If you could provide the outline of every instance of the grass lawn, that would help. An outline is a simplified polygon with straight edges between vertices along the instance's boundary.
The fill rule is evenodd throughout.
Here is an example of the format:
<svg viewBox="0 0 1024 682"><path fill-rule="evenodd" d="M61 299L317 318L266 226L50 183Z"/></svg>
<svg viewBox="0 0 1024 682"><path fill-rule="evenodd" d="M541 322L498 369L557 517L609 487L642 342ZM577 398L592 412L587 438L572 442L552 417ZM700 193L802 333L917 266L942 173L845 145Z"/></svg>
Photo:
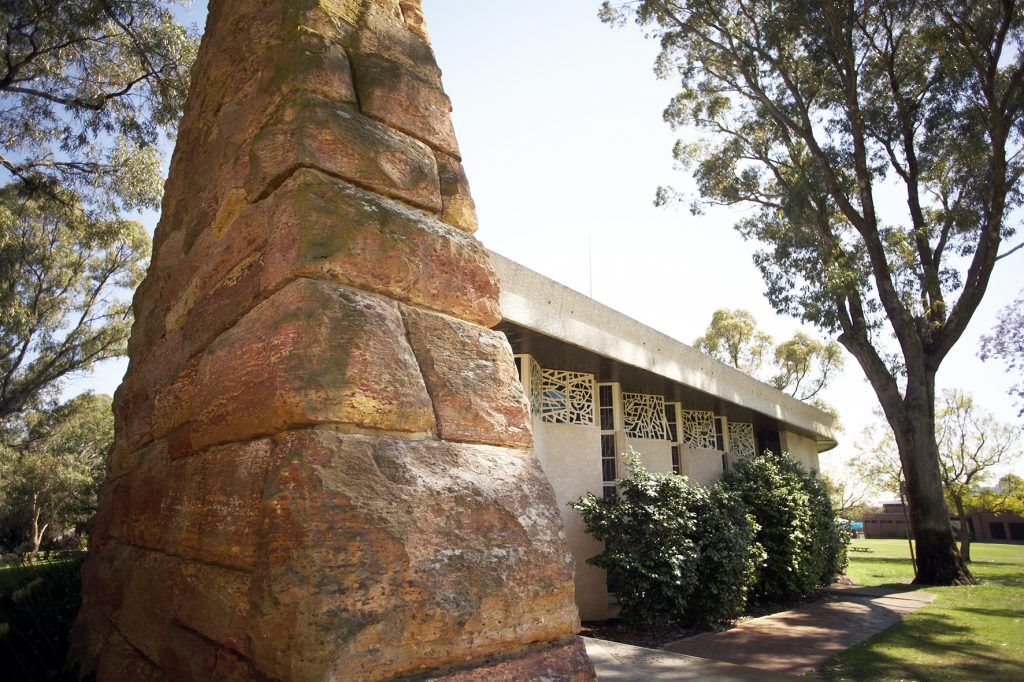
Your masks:
<svg viewBox="0 0 1024 682"><path fill-rule="evenodd" d="M938 595L935 601L890 629L848 650L818 671L821 677L830 680L988 680L996 681L1024 680L1024 546L972 543L970 571L981 580L981 585L966 587L921 587ZM874 586L905 583L914 577L906 540L856 540L851 547L866 547L869 552L851 552L848 574L857 583Z"/></svg>

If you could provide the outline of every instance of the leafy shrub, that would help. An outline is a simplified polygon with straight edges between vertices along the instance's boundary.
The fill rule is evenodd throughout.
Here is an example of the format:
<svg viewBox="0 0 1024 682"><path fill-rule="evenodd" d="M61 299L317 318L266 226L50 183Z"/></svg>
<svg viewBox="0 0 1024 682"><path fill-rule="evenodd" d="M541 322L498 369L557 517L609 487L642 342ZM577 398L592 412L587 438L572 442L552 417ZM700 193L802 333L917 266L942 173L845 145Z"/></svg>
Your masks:
<svg viewBox="0 0 1024 682"><path fill-rule="evenodd" d="M740 498L759 525L756 539L767 555L759 570L753 595L762 602L787 601L809 593L818 586L830 583L845 567L845 547L849 537L841 532L823 484L787 455L766 451L759 455L739 460L719 484Z"/></svg>
<svg viewBox="0 0 1024 682"><path fill-rule="evenodd" d="M626 456L630 476L620 482L621 499L614 503L589 494L572 505L581 513L589 534L605 543L605 551L587 561L607 571L625 619L635 623L669 623L710 627L735 619L745 608L747 588L751 581L761 551L754 546L756 528L734 496L725 491L707 491L700 487L691 487L682 476L650 473L641 466L635 454Z"/></svg>
<svg viewBox="0 0 1024 682"><path fill-rule="evenodd" d="M84 556L80 555L69 558L61 558L48 563L24 563L17 561L11 565L0 567L0 669L12 679L39 680L77 680L67 662L71 626L80 605L80 571Z"/></svg>

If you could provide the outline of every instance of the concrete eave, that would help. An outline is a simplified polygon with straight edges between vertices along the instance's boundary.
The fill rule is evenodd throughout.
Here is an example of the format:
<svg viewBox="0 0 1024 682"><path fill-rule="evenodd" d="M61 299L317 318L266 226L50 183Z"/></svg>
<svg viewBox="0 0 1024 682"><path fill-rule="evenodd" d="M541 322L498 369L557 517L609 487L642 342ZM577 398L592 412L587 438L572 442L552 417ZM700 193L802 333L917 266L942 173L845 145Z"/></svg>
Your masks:
<svg viewBox="0 0 1024 682"><path fill-rule="evenodd" d="M795 432L815 439L820 453L836 446L833 416L794 398L654 329L494 252L490 252L491 260L500 281L500 303L503 318L532 330L588 350L613 360L640 368L774 419Z"/></svg>

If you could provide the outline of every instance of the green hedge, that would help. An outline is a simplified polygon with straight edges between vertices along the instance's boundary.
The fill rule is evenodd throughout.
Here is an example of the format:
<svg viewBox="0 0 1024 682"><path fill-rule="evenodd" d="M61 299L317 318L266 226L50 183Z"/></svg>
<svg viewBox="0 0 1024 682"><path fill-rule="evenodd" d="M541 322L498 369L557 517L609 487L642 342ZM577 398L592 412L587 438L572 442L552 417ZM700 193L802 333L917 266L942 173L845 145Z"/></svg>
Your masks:
<svg viewBox="0 0 1024 682"><path fill-rule="evenodd" d="M624 616L630 622L669 623L710 627L735 619L745 608L747 589L761 554L753 541L757 528L736 497L725 491L690 487L681 476L648 473L634 456L626 456L630 475L620 483L621 499L615 503L589 494L572 505L581 513L590 534L605 543L606 550L587 562L606 570Z"/></svg>
<svg viewBox="0 0 1024 682"><path fill-rule="evenodd" d="M605 543L605 551L587 561L607 571L609 587L615 592L625 620L637 623L661 623L712 628L734 620L745 611L748 601L785 601L808 593L818 586L832 582L845 566L848 535L841 531L822 482L806 472L788 456L768 452L738 462L733 471L711 489L690 485L684 476L651 473L642 467L635 453L626 456L629 476L620 482L620 500L610 501L587 495L572 505L582 516L589 534Z"/></svg>

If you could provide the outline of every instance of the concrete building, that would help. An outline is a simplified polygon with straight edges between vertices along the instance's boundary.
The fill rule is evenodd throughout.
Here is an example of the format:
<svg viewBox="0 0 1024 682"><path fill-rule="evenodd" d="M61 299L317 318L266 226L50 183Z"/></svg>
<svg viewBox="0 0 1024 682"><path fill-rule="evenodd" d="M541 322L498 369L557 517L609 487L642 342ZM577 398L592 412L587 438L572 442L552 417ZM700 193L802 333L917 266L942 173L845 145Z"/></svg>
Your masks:
<svg viewBox="0 0 1024 682"><path fill-rule="evenodd" d="M586 534L581 517L567 505L587 493L614 497L617 478L624 473L622 454L634 448L649 471L679 473L702 485L714 484L734 459L765 449L786 451L810 470L818 470L818 454L836 446L832 417L591 299L493 252L492 261L501 281L502 321L498 327L509 339L531 408L536 452L555 491L576 568L576 598L582 620L600 620L608 617L608 594L604 572L586 564L586 559L600 552L603 546Z"/></svg>

